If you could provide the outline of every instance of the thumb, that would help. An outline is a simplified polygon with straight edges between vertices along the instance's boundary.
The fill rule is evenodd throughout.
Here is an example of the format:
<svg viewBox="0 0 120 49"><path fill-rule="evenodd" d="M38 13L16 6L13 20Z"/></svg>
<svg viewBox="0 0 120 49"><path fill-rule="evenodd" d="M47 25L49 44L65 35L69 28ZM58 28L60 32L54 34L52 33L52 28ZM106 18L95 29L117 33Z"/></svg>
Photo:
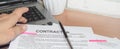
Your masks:
<svg viewBox="0 0 120 49"><path fill-rule="evenodd" d="M17 36L26 30L26 25L17 25L15 27L11 28L9 30L4 32L1 36L3 39L0 42L1 43L0 46L1 44L5 44L14 39L15 37L17 37ZM2 42L2 43L1 42Z"/></svg>
<svg viewBox="0 0 120 49"><path fill-rule="evenodd" d="M12 32L10 33L14 33L15 37L19 35L24 32L27 28L28 27L24 24L20 24L16 25L16 26L12 28Z"/></svg>

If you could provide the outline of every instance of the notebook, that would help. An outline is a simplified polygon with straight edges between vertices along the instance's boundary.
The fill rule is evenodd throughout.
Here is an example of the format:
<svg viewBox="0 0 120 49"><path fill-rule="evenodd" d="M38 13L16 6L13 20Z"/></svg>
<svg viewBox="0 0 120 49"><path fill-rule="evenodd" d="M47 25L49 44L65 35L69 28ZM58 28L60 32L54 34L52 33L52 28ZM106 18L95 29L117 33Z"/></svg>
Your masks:
<svg viewBox="0 0 120 49"><path fill-rule="evenodd" d="M0 14L5 13L9 14L10 13L16 8L21 7L28 7L29 9L29 11L24 14L23 13L23 17L24 17L29 21L26 23L33 24L44 24L44 25L49 23L50 22L54 22L55 23L56 22L52 15L45 9L44 9L42 4L39 2L37 2L41 0L0 0Z"/></svg>

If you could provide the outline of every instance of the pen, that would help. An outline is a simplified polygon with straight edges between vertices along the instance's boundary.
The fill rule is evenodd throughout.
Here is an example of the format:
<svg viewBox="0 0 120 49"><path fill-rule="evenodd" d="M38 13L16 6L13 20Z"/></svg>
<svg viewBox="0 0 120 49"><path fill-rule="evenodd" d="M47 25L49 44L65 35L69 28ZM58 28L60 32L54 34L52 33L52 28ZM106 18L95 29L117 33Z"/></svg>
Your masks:
<svg viewBox="0 0 120 49"><path fill-rule="evenodd" d="M70 49L74 49L73 48L70 41L66 32L63 26L59 20L59 24L61 28L65 38L67 41L70 47Z"/></svg>

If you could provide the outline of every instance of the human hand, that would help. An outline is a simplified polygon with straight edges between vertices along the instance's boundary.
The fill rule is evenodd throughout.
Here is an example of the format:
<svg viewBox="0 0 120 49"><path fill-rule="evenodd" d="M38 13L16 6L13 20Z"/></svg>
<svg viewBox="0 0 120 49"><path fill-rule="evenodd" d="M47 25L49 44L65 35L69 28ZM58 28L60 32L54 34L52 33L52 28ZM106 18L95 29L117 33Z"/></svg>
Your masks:
<svg viewBox="0 0 120 49"><path fill-rule="evenodd" d="M22 8L18 8L14 10L11 14L1 14L0 17L0 45L6 44L12 40L17 36L26 30L26 25L24 24L15 24L18 22L26 23L27 21L23 16L22 18L22 14L28 11L29 9L25 7L20 7Z"/></svg>

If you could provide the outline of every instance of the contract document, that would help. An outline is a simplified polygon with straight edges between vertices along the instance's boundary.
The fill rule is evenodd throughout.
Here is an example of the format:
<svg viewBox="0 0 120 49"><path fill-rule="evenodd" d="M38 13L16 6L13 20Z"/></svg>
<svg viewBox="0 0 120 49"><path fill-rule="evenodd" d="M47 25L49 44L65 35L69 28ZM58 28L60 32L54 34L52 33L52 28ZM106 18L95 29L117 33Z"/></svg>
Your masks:
<svg viewBox="0 0 120 49"><path fill-rule="evenodd" d="M70 49L70 48L67 42L61 29L59 25L60 24L56 24L56 25L49 26L45 25L28 25L28 27L27 31L26 31L22 34L17 37L17 38L12 41L11 42L9 48L10 49ZM103 38L97 38L97 36L95 36L91 27L79 27L75 26L77 27L73 26L64 26L65 29L69 39L70 39L71 44L73 48L74 49L104 49L104 47L110 47L108 46L110 45L106 46L107 45L106 42L109 42ZM112 43L111 44L113 47ZM116 47L119 48L120 48L120 47ZM116 45L115 43L114 45ZM117 46L119 46L118 44Z"/></svg>

